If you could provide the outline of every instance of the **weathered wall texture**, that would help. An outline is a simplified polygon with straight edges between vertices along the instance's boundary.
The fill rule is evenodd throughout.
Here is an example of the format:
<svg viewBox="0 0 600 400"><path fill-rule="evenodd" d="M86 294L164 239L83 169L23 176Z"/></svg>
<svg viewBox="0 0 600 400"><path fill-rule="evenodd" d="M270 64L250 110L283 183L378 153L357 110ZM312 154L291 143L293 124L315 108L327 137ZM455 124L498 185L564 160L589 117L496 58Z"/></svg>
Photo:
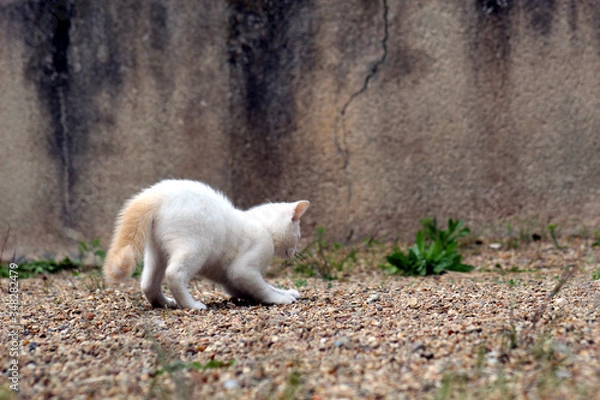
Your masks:
<svg viewBox="0 0 600 400"><path fill-rule="evenodd" d="M11 229L6 254L56 252L74 247L77 241L100 237L107 244L114 219L124 200L141 188L167 176L200 179L226 192L241 207L269 200L311 199L305 234L321 224L337 239L359 239L376 233L383 236L412 235L422 216L461 217L480 229L505 219L551 221L600 229L600 6L596 1L552 0L540 1L510 0L418 1L382 0L274 0L184 1L0 0L0 230Z"/></svg>

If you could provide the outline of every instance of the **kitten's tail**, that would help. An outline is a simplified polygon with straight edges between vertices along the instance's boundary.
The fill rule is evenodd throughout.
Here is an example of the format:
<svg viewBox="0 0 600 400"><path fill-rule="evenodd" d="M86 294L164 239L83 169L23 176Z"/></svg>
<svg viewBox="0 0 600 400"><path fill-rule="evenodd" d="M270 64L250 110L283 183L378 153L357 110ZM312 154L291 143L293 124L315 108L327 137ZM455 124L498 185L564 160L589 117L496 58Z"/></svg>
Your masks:
<svg viewBox="0 0 600 400"><path fill-rule="evenodd" d="M152 223L161 203L161 198L154 193L143 192L131 199L124 207L119 215L113 237L103 268L105 280L109 283L115 283L123 280L131 275L143 252L147 236L150 231Z"/></svg>

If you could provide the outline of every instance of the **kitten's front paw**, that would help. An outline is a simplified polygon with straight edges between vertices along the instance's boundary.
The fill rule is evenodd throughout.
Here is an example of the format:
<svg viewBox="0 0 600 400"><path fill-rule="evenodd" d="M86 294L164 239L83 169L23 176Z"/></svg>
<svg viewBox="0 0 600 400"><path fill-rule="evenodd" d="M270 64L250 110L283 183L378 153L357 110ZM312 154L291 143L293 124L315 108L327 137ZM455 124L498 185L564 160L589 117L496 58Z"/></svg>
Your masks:
<svg viewBox="0 0 600 400"><path fill-rule="evenodd" d="M293 297L289 295L285 295L281 294L281 295L274 296L269 299L266 303L271 304L289 304L294 303L296 299Z"/></svg>
<svg viewBox="0 0 600 400"><path fill-rule="evenodd" d="M286 291L287 293L294 297L294 299L299 299L301 296L299 292L293 289L291 289Z"/></svg>
<svg viewBox="0 0 600 400"><path fill-rule="evenodd" d="M193 303L193 304L190 308L190 309L197 310L207 310L207 306L201 302L197 302L197 301Z"/></svg>

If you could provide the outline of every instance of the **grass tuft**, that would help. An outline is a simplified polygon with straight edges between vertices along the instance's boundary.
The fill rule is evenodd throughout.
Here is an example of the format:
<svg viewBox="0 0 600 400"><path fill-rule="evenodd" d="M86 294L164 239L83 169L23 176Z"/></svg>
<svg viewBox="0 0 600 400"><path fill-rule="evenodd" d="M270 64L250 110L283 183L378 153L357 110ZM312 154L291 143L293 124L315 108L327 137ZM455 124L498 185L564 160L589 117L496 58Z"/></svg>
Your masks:
<svg viewBox="0 0 600 400"><path fill-rule="evenodd" d="M78 258L65 257L59 261L53 258L31 261L18 262L18 270L20 278L26 278L42 274L52 274L67 270L71 270L75 271L87 267L101 267L106 254L102 248L99 239L95 239L89 242L80 242L78 249ZM9 264L2 264L0 267L0 277L9 277Z"/></svg>
<svg viewBox="0 0 600 400"><path fill-rule="evenodd" d="M316 230L315 240L298 253L293 261L295 272L309 277L318 276L325 280L334 280L338 278L337 274L342 271L351 263L356 261L356 255L358 250L354 247L349 247L337 242L330 242L327 240L324 227L319 226Z"/></svg>

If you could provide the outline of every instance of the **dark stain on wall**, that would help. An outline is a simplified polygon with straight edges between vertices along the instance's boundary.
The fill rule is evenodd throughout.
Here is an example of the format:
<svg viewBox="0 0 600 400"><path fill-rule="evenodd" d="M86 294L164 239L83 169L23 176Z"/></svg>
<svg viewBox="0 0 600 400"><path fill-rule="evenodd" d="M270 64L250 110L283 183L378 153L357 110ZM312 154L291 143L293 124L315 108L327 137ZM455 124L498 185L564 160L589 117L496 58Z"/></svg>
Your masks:
<svg viewBox="0 0 600 400"><path fill-rule="evenodd" d="M247 206L263 201L272 194L280 192L280 182L285 169L286 157L291 145L291 136L296 129L296 111L295 101L302 77L313 68L315 53L315 29L312 14L313 4L308 0L268 0L256 1L230 0L228 55L233 96L231 104L233 119L231 129L233 196L237 203Z"/></svg>
<svg viewBox="0 0 600 400"><path fill-rule="evenodd" d="M476 87L482 91L483 98L494 103L487 106L491 111L507 109L504 104L506 100L511 68L511 5L505 0L478 0L474 25L470 32L469 42L471 47L469 53L472 64Z"/></svg>
<svg viewBox="0 0 600 400"><path fill-rule="evenodd" d="M523 2L523 6L526 12L529 14L531 27L537 32L544 36L550 35L556 6L556 0L529 0Z"/></svg>
<svg viewBox="0 0 600 400"><path fill-rule="evenodd" d="M600 4L594 4L589 7L593 7L592 14L593 21L592 22L595 30L596 40L596 44L598 51L599 56L600 54Z"/></svg>
<svg viewBox="0 0 600 400"><path fill-rule="evenodd" d="M153 50L164 51L168 43L169 35L167 29L167 10L164 5L157 3L152 3L150 6L150 44Z"/></svg>
<svg viewBox="0 0 600 400"><path fill-rule="evenodd" d="M170 61L169 54L169 47L171 35L168 24L168 10L164 5L159 2L154 2L150 4L148 13L149 21L149 42L150 46L148 53L150 60L150 68L156 85L162 96L166 98L171 97L174 90L174 80L168 66Z"/></svg>
<svg viewBox="0 0 600 400"><path fill-rule="evenodd" d="M88 135L93 124L111 122L111 116L101 115L94 103L94 97L108 84L111 88L111 94L116 96L123 79L121 75L115 36L110 41L112 24L98 33L98 23L105 15L89 8L89 3L64 0L44 1L40 0L21 3L7 11L21 28L12 40L22 40L25 48L25 77L34 87L41 107L48 118L48 152L56 160L58 189L62 197L61 218L66 226L75 226L77 221L78 202L76 190L80 177L84 172L90 154ZM101 61L96 58L99 46L106 47ZM73 37L74 30L78 32L77 37Z"/></svg>
<svg viewBox="0 0 600 400"><path fill-rule="evenodd" d="M469 55L471 62L474 87L474 117L481 121L477 124L481 130L477 136L482 159L483 170L479 171L484 181L489 183L489 187L481 189L476 199L473 200L480 212L486 213L500 211L511 216L520 206L518 181L514 179L516 172L518 157L515 147L515 140L510 112L512 55L511 37L514 33L512 29L513 5L510 0L475 0L474 15L471 19L472 25L466 42L470 44Z"/></svg>
<svg viewBox="0 0 600 400"><path fill-rule="evenodd" d="M476 5L482 13L491 16L501 16L506 14L510 7L513 0L476 0Z"/></svg>
<svg viewBox="0 0 600 400"><path fill-rule="evenodd" d="M569 4L568 17L568 21L571 31L576 31L578 27L578 14L577 1L579 0L570 0Z"/></svg>
<svg viewBox="0 0 600 400"><path fill-rule="evenodd" d="M26 77L35 85L40 103L49 116L48 142L51 155L56 159L59 176L59 187L62 197L62 217L69 226L74 218L72 199L70 195L76 180L76 171L74 167L74 154L85 148L86 136L73 134L73 119L68 113L70 99L72 94L71 73L69 62L70 32L72 23L73 5L67 1L46 2L42 1L33 1L22 4L17 16L22 22L22 33L30 55L26 67Z"/></svg>

